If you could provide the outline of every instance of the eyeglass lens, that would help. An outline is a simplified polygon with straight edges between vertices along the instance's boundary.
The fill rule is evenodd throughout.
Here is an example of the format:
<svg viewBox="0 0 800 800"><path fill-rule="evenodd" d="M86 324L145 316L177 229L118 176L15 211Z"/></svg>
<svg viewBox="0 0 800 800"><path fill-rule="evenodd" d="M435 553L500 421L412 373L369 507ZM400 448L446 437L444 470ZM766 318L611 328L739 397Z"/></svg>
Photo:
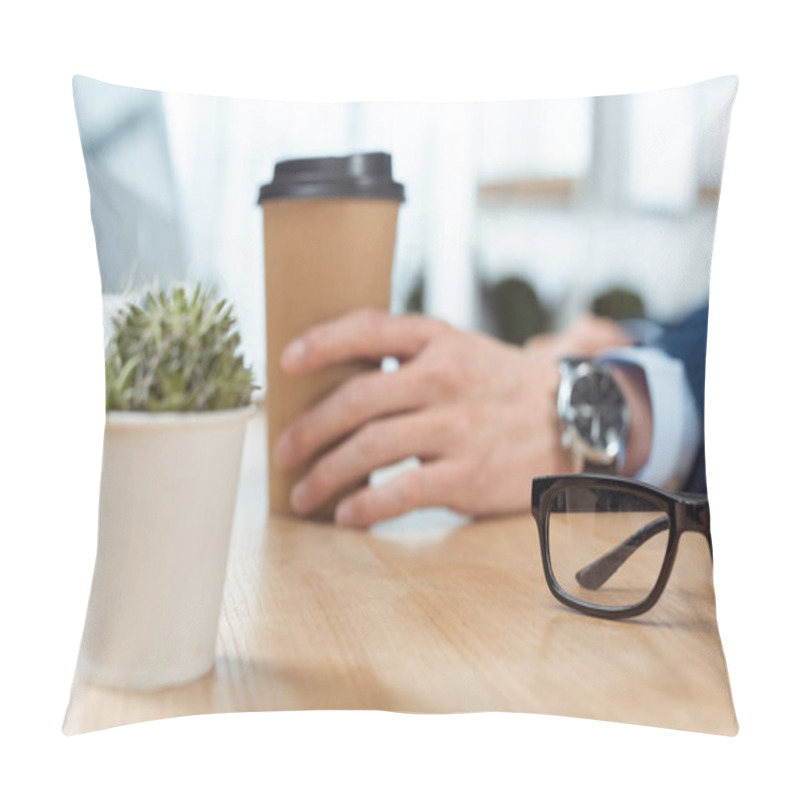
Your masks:
<svg viewBox="0 0 800 800"><path fill-rule="evenodd" d="M611 608L635 605L645 600L654 588L665 560L670 526L667 507L657 500L615 489L595 488L574 488L561 491L553 498L548 517L549 557L554 578L564 592L577 600Z"/></svg>

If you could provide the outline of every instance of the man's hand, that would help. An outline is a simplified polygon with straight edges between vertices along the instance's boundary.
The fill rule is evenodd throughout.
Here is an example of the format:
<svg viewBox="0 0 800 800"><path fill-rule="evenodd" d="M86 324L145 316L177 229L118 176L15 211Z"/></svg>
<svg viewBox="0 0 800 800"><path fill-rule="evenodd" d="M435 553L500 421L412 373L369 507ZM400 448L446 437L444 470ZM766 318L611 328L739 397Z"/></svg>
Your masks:
<svg viewBox="0 0 800 800"><path fill-rule="evenodd" d="M414 455L422 461L422 468L402 473L383 486L361 488L338 503L335 519L341 524L363 526L421 507L443 505L474 516L525 511L533 475L569 471L570 463L561 446L556 411L558 364L549 347L525 349L504 344L485 335L459 331L440 321L416 315L397 316L364 309L311 329L283 352L282 365L288 374L302 375L338 362L373 360L377 369L353 377L301 416L284 433L276 445L276 462L285 469L315 458L308 473L293 488L291 500L296 513L307 514L344 488L367 478L371 471ZM380 361L387 356L395 356L401 364L395 372L380 372Z"/></svg>
<svg viewBox="0 0 800 800"><path fill-rule="evenodd" d="M529 350L543 355L547 354L556 359L567 356L581 356L593 359L605 350L632 345L633 341L615 321L590 314L586 314L578 318L566 331L540 335L528 340L525 347Z"/></svg>

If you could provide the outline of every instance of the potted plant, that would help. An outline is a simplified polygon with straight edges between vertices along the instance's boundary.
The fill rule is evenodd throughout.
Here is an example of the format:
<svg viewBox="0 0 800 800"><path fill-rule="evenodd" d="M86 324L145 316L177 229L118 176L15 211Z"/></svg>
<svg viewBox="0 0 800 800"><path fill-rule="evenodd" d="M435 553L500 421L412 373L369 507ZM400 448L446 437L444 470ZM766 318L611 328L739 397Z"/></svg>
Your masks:
<svg viewBox="0 0 800 800"><path fill-rule="evenodd" d="M198 286L191 295L183 287L148 294L141 305L130 304L115 315L106 354L106 419L99 510L98 549L79 666L80 678L93 682L143 690L195 679L212 668L246 424L252 413L253 374L239 353L240 339L231 305Z"/></svg>

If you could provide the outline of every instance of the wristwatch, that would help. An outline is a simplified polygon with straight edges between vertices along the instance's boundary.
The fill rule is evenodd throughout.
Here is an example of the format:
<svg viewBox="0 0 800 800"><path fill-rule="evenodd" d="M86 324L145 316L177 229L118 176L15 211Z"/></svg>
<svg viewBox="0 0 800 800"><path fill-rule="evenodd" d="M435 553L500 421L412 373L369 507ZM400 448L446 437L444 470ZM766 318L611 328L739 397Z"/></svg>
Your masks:
<svg viewBox="0 0 800 800"><path fill-rule="evenodd" d="M575 472L617 473L623 465L630 421L630 412L622 392L610 369L603 363L580 358L565 358L560 361L560 379L557 398L557 411L562 431L562 445L573 455L573 468Z"/></svg>

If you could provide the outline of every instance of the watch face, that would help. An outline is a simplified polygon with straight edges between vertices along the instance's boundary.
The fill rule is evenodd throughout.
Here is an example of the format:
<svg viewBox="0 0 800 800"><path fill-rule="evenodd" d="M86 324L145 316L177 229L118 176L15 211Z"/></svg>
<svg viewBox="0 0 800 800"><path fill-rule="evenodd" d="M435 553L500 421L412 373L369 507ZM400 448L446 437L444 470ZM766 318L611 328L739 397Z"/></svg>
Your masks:
<svg viewBox="0 0 800 800"><path fill-rule="evenodd" d="M604 370L594 370L577 379L573 385L570 400L572 423L579 434L593 449L612 455L619 443L624 439L627 424L626 405L622 394L611 374Z"/></svg>

